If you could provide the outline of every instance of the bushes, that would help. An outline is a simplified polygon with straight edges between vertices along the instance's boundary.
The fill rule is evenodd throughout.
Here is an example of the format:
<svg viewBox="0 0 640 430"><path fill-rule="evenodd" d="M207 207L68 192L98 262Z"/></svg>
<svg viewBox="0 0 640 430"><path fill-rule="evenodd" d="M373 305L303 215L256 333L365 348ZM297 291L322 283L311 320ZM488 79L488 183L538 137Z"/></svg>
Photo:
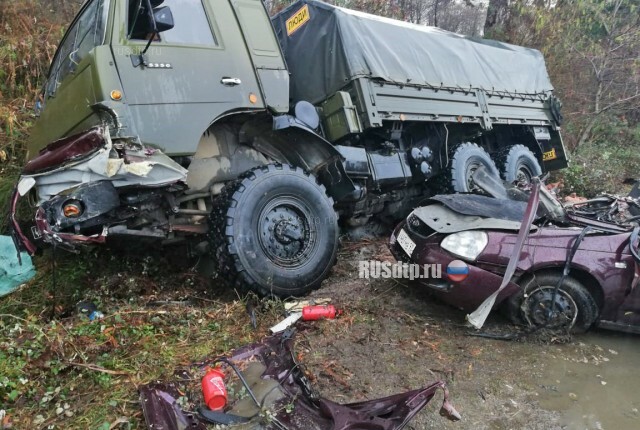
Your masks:
<svg viewBox="0 0 640 430"><path fill-rule="evenodd" d="M56 1L56 5L46 0L3 0L0 4L0 69L0 169L4 178L8 169L18 168L23 164L25 151L24 146L33 119L32 115L34 102L42 86L57 45L63 34L63 24L72 12L69 1Z"/></svg>
<svg viewBox="0 0 640 430"><path fill-rule="evenodd" d="M69 0L1 0L0 5L0 198L0 234L4 234L7 224L7 211L9 199L21 168L25 161L26 146L29 130L34 120L33 113L33 105L44 83L50 62L64 31L64 24L69 22L79 5Z"/></svg>
<svg viewBox="0 0 640 430"><path fill-rule="evenodd" d="M565 181L565 192L575 192L579 195L591 197L604 192L627 194L629 186L623 184L624 180L640 178L640 125L629 125L625 119L609 116L602 116L594 127L592 133L592 139L572 152L570 167L559 173Z"/></svg>

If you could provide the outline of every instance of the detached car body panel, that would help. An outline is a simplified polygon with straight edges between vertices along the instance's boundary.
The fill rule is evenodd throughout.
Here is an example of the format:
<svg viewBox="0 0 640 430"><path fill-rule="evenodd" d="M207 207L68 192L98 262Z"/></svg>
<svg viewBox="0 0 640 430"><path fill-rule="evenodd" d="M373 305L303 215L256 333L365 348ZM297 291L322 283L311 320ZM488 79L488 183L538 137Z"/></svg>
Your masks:
<svg viewBox="0 0 640 430"><path fill-rule="evenodd" d="M287 331L233 351L229 360L224 357L195 364L186 369L179 369L171 381L150 383L139 387L140 401L148 428L172 430L190 429L201 430L224 424L224 428L250 429L331 430L352 430L359 429L382 430L402 430L430 402L440 389L444 395L440 415L456 422L462 418L448 400L448 391L444 382L439 381L422 388L382 398L350 404L339 404L319 396L307 376L308 372L303 362L297 362L293 340L294 330ZM204 407L199 407L196 413L190 405L178 404L177 399L184 396L192 403L201 396L195 390L199 389L197 374L204 374L207 368L211 368L223 362L229 374L229 403L226 408L226 413L212 413ZM242 393L241 389L250 395L236 396L230 393ZM241 383L232 380L233 371L236 379L242 377Z"/></svg>
<svg viewBox="0 0 640 430"><path fill-rule="evenodd" d="M444 270L453 260L464 260L469 268L469 274L463 281L453 282L446 278L442 279L420 279L421 283L433 289L435 295L447 303L470 312L477 308L484 300L499 288L516 241L518 231L499 229L479 229L487 234L487 244L475 259L466 259L442 248L442 242L448 235L456 233L437 233L424 224L417 226L417 217L410 217L396 228L390 239L390 248L397 260L421 264L441 264ZM640 292L637 287L639 271L630 248L631 231L623 233L600 232L594 229L584 237L571 261L569 276L580 282L594 299L598 307L598 324L605 327L636 331L640 328ZM511 297L521 291L520 282L540 273L561 273L570 250L582 232L582 227L548 227L532 225L530 233L520 255L515 275L507 287L499 294L494 308L498 307ZM410 256L396 240L403 230L415 244L415 249Z"/></svg>

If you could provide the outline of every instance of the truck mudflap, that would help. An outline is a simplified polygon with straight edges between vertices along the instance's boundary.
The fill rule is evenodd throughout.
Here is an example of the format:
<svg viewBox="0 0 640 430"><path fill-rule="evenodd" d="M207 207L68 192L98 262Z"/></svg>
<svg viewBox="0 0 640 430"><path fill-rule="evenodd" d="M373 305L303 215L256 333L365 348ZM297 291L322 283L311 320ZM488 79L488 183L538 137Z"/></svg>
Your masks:
<svg viewBox="0 0 640 430"><path fill-rule="evenodd" d="M16 218L18 201L36 188L36 207L35 224L32 228L32 235L34 239L73 250L76 244L104 243L109 232L109 226L103 216L121 206L120 189L133 189L152 190L186 181L186 170L160 151L146 146L122 141L112 142L108 128L96 127L82 133L54 142L42 150L39 155L28 163L16 187L11 201L10 218L14 239L18 247L34 254L37 248L22 230Z"/></svg>

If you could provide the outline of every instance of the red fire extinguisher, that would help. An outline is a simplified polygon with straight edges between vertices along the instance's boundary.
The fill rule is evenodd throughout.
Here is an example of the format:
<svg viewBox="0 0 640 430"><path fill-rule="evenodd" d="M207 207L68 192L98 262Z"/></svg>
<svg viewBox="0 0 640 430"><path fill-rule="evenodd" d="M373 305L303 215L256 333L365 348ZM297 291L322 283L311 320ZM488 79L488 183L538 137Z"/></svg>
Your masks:
<svg viewBox="0 0 640 430"><path fill-rule="evenodd" d="M322 305L320 306L305 306L302 310L302 319L305 321L313 321L323 319L333 319L342 312L336 310L336 308L332 305Z"/></svg>
<svg viewBox="0 0 640 430"><path fill-rule="evenodd" d="M205 402L212 411L222 411L227 403L227 390L224 381L224 373L218 368L208 370L202 381L202 388Z"/></svg>

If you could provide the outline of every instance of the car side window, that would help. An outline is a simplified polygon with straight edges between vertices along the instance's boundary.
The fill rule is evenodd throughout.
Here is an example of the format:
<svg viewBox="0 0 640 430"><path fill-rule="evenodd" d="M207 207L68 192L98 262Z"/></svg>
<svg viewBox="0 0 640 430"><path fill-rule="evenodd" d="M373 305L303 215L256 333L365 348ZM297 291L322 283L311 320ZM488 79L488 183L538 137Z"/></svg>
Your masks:
<svg viewBox="0 0 640 430"><path fill-rule="evenodd" d="M213 34L203 5L202 0L166 0L162 2L155 1L163 6L169 6L173 15L175 24L174 28L160 34L158 39L170 44L204 45L206 46L217 45L217 42ZM147 19L146 12L138 13L141 2L144 8L145 0L130 0L129 9L129 28L132 39L138 39L147 40L151 35L141 29L144 25Z"/></svg>

